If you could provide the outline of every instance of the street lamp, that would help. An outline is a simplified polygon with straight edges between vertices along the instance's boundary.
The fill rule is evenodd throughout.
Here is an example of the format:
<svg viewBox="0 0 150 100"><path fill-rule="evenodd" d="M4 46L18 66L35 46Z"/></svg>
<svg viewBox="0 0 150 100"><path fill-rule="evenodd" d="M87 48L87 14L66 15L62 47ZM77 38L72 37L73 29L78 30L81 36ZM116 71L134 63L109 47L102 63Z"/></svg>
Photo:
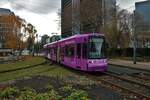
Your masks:
<svg viewBox="0 0 150 100"><path fill-rule="evenodd" d="M137 47L136 34L136 24L135 20L136 18L136 14L134 10L133 17L133 41L134 39L133 43L134 42L133 46L134 44L133 49L133 64L136 64L136 51Z"/></svg>

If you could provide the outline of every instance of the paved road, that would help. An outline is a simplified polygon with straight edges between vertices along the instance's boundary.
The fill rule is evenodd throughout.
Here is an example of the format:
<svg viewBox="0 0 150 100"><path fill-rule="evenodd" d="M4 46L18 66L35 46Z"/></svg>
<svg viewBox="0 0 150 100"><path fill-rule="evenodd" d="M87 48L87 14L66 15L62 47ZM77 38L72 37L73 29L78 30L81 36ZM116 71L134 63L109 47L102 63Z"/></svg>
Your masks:
<svg viewBox="0 0 150 100"><path fill-rule="evenodd" d="M110 59L108 63L113 65L117 65L122 66L134 68L144 70L149 70L150 73L150 62L137 62L137 64L133 64L133 61L122 60L118 59Z"/></svg>
<svg viewBox="0 0 150 100"><path fill-rule="evenodd" d="M145 71L131 68L127 67L123 67L114 65L109 65L108 68L109 73L110 72L114 72L120 74L126 74L124 73L129 74L143 73L150 74L150 72Z"/></svg>

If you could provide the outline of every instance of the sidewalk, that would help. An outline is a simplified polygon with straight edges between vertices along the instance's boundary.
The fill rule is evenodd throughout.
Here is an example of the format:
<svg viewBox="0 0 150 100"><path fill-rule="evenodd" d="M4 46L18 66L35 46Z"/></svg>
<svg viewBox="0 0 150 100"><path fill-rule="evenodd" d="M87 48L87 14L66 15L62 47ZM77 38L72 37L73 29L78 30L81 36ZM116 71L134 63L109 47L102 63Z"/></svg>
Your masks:
<svg viewBox="0 0 150 100"><path fill-rule="evenodd" d="M146 70L150 71L150 62L137 62L137 64L133 64L133 61L122 60L116 59L111 59L107 62L111 65L115 65L128 67L137 69Z"/></svg>

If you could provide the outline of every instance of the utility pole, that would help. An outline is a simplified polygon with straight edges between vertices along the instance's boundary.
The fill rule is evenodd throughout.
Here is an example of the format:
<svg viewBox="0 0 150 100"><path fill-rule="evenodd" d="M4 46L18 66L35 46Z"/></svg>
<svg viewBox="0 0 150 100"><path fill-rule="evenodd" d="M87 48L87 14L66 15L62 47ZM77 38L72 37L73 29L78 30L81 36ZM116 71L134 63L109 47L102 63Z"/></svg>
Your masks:
<svg viewBox="0 0 150 100"><path fill-rule="evenodd" d="M133 17L133 37L134 41L133 52L133 64L136 64L137 60L136 62L136 53L137 45L136 36L137 38L136 33L136 14L134 10Z"/></svg>
<svg viewBox="0 0 150 100"><path fill-rule="evenodd" d="M38 34L36 34L37 41L36 50L37 55L38 57L39 47L38 36Z"/></svg>

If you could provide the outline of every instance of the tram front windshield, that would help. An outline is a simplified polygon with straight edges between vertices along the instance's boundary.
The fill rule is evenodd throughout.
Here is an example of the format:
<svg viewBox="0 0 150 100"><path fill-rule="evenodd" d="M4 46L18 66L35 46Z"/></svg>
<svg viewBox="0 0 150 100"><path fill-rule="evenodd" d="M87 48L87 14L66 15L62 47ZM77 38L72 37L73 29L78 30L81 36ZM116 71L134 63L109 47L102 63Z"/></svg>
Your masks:
<svg viewBox="0 0 150 100"><path fill-rule="evenodd" d="M88 49L89 53L88 56L89 54L89 59L100 59L105 57L104 52L104 38L98 37L90 37L89 42L89 46L88 44L89 48L88 47L89 51Z"/></svg>

